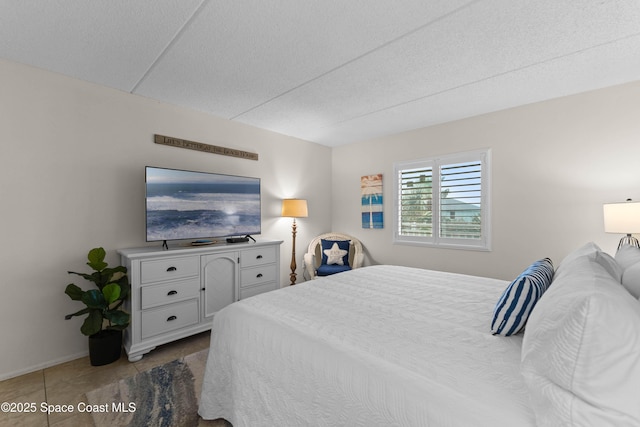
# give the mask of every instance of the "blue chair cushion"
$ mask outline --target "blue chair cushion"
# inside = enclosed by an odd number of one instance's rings
[[[347,265],[341,265],[333,264],[329,265],[327,264],[323,264],[317,268],[317,276],[327,276],[338,273],[351,270],[351,267]]]

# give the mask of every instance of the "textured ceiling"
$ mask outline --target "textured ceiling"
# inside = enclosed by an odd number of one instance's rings
[[[220,117],[331,146],[335,146],[640,79],[640,0],[396,0],[217,0],[0,0],[0,57],[169,103],[205,111]]]

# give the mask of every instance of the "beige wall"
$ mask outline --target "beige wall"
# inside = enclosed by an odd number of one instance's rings
[[[89,285],[67,274],[68,270],[85,271],[85,257],[90,248],[101,245],[107,250],[109,263],[118,262],[115,249],[145,245],[144,226],[144,166],[149,165],[261,177],[262,181],[262,200],[263,238],[284,240],[281,255],[282,284],[287,283],[291,251],[291,219],[279,217],[281,199],[285,197],[308,198],[312,218],[298,220],[298,245],[330,229],[330,187],[316,185],[327,180],[331,160],[329,148],[221,119],[196,111],[176,107],[13,63],[0,61],[0,198],[2,209],[0,221],[2,243],[0,247],[0,317],[1,325],[0,379],[87,354],[87,340],[79,331],[81,319],[64,320],[64,315],[83,308],[63,293],[66,285],[72,281],[83,287]],[[153,137],[156,133],[259,153],[259,161],[244,160],[153,144]],[[302,274],[302,249],[298,249],[298,275]]]
[[[629,84],[521,107],[333,149],[333,229],[359,236],[368,252],[368,262],[398,264],[507,279],[511,278],[537,258],[550,256],[557,265],[569,251],[589,241],[594,241],[610,253],[614,253],[620,236],[605,234],[603,230],[602,203],[631,198],[640,201],[640,82]],[[393,213],[393,162],[471,150],[489,147],[492,151],[492,252],[481,252],[396,245],[392,243]],[[360,176],[383,172],[385,228],[381,230],[362,230],[360,222]]]
[[[64,315],[80,308],[63,293],[66,284],[74,280],[66,270],[84,270],[85,254],[92,246],[104,246],[112,263],[117,261],[115,249],[144,245],[144,165],[154,165],[260,177],[262,181],[263,238],[284,240],[281,253],[282,284],[287,283],[291,248],[291,220],[279,217],[281,197],[308,198],[311,217],[298,220],[298,277],[306,245],[314,235],[331,230],[350,233],[361,239],[367,251],[367,263],[392,263],[509,279],[536,258],[550,255],[557,264],[568,251],[592,239],[612,254],[620,237],[603,233],[601,203],[632,198],[640,200],[640,120],[640,82],[504,111],[333,149],[228,121],[199,112],[172,106],[13,63],[0,61],[0,200],[2,204],[0,259],[0,320],[3,326],[0,379],[87,354],[86,338],[79,333],[80,319],[64,321]],[[483,252],[392,245],[392,162],[487,147],[492,149],[493,251]],[[382,172],[385,180],[385,229],[363,230],[360,223],[360,176]],[[257,162],[156,145],[151,141],[155,133],[256,152],[261,156]]]

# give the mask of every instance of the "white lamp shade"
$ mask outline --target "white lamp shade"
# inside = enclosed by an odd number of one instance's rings
[[[308,215],[307,201],[303,199],[284,199],[282,203],[282,217],[292,217],[294,218],[307,217]]]
[[[611,203],[603,205],[604,220],[605,232],[610,233],[627,234],[640,233],[640,202],[621,202],[619,203]]]

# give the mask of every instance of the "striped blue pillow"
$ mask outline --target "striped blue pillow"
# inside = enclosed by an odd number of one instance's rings
[[[502,295],[495,308],[491,326],[492,335],[508,336],[518,333],[523,329],[528,318],[535,305],[542,295],[549,287],[553,278],[554,272],[554,268],[551,259],[546,258],[533,263],[508,286]]]

